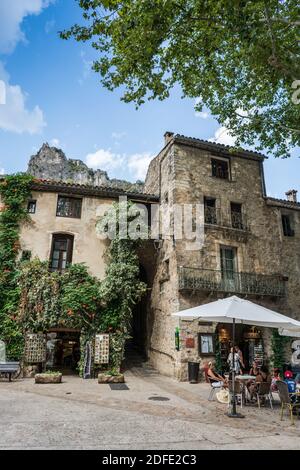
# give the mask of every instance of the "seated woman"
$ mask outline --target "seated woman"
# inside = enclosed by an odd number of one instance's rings
[[[277,387],[276,383],[278,380],[282,380],[280,376],[280,369],[278,368],[274,368],[273,371],[273,376],[271,380],[271,391],[277,392]]]
[[[252,364],[252,366],[249,372],[249,375],[254,376],[256,377],[260,372],[259,366],[258,365],[258,361],[255,359]]]
[[[215,369],[215,363],[214,361],[210,361],[208,364],[207,377],[209,378],[210,382],[215,383],[218,385],[226,387],[227,386],[227,382],[225,378],[222,375],[218,374],[216,370]]]
[[[260,369],[260,371],[256,378],[256,382],[258,383],[262,382],[266,382],[271,384],[271,376],[267,367],[266,366],[262,366]]]
[[[258,366],[258,362],[255,358],[252,364],[252,367],[250,368],[249,375],[250,375],[256,378],[254,379],[251,379],[246,382],[246,386],[250,393],[251,386],[255,383],[255,381],[257,376],[259,375],[260,371],[259,364]],[[253,390],[254,390],[253,386],[252,389]]]
[[[253,399],[255,394],[256,394],[258,389],[259,383],[265,382],[270,384],[271,387],[271,376],[267,367],[263,365],[260,369],[259,374],[257,374],[255,381],[250,384],[249,383],[248,390],[250,395],[250,399]]]

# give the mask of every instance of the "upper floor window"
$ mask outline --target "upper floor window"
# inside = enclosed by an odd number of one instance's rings
[[[231,219],[232,227],[238,229],[243,230],[244,228],[242,210],[242,204],[238,203],[235,203],[231,202]]]
[[[282,214],[282,225],[284,237],[285,236],[291,237],[294,236],[294,230],[292,229],[291,222],[291,218],[290,216],[286,214]]]
[[[216,198],[204,197],[204,219],[206,224],[217,224],[216,202]]]
[[[27,211],[28,213],[33,214],[36,212],[36,200],[30,200],[29,202],[28,200]]]
[[[82,201],[83,200],[79,198],[60,196],[58,196],[57,210],[56,215],[60,217],[81,218]]]
[[[52,241],[52,246],[50,260],[50,269],[53,271],[62,271],[72,262],[74,237],[72,235],[60,234],[54,234]]]
[[[229,179],[229,161],[220,159],[211,159],[212,169],[212,176],[224,179]]]

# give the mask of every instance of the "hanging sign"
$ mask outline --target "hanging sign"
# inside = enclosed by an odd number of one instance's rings
[[[107,364],[109,361],[109,334],[96,334],[95,337],[94,364]]]
[[[178,352],[180,349],[180,340],[179,327],[176,327],[175,332],[175,348]]]
[[[25,362],[29,363],[38,363],[46,361],[46,342],[45,338],[43,334],[27,333],[25,339],[25,345],[24,354]]]
[[[186,348],[195,348],[195,341],[194,337],[188,337],[187,339],[186,337],[185,344]]]

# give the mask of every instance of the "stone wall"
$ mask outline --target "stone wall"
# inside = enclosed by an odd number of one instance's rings
[[[153,320],[152,334],[149,340],[149,357],[154,366],[163,373],[174,376],[181,380],[187,380],[187,360],[198,360],[202,363],[208,361],[210,357],[200,357],[198,349],[198,333],[215,332],[216,324],[204,325],[196,321],[192,322],[180,321],[171,316],[173,312],[215,300],[225,295],[221,293],[209,292],[183,292],[178,289],[178,271],[181,266],[185,266],[210,270],[221,270],[220,259],[220,246],[228,246],[236,248],[238,272],[253,273],[267,275],[280,275],[288,278],[286,298],[252,295],[248,295],[249,299],[275,311],[300,319],[300,292],[299,285],[300,263],[300,207],[295,205],[290,207],[275,207],[265,196],[261,157],[228,154],[231,170],[231,180],[212,177],[211,158],[219,155],[192,145],[178,144],[175,139],[150,164],[144,188],[149,192],[159,193],[161,197],[161,206],[172,211],[174,204],[203,203],[204,196],[216,198],[216,205],[222,222],[216,226],[205,226],[205,244],[200,250],[188,251],[184,240],[174,242],[171,237],[163,242],[157,260],[157,272],[154,282],[151,298],[151,308]],[[247,230],[238,230],[230,228],[230,202],[242,203],[243,219],[247,221]],[[292,214],[295,237],[283,237],[281,219],[282,212]],[[165,259],[169,260],[169,279],[161,289],[161,273]],[[174,334],[176,325],[180,325],[181,339],[181,351],[175,351]],[[270,331],[265,331],[265,351],[270,354]],[[185,347],[187,337],[194,337],[194,348]]]
[[[57,194],[55,193],[37,191],[32,193],[32,197],[36,200],[36,210],[35,214],[30,214],[31,218],[31,223],[22,226],[20,236],[21,246],[21,250],[27,250],[31,251],[32,258],[37,257],[43,261],[48,261],[50,257],[53,235],[57,233],[62,233],[74,235],[73,259],[73,263],[86,263],[91,273],[103,279],[105,272],[105,262],[104,255],[108,241],[100,239],[96,232],[96,223],[100,215],[103,215],[113,202],[113,200],[88,197],[83,198],[82,207],[82,214],[81,219],[60,217],[56,217],[57,199]]]

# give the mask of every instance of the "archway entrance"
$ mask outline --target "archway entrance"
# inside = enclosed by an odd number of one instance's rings
[[[131,338],[126,344],[126,351],[125,355],[127,360],[138,354],[143,360],[147,359],[147,304],[148,296],[149,295],[145,294],[138,304],[134,308],[132,315],[131,329],[130,334]],[[147,277],[146,272],[142,265],[140,265],[140,280],[147,284]]]
[[[77,366],[80,359],[80,330],[61,328],[55,328],[49,330],[47,334],[47,344],[46,367],[50,370],[59,370],[65,375],[78,374]]]

